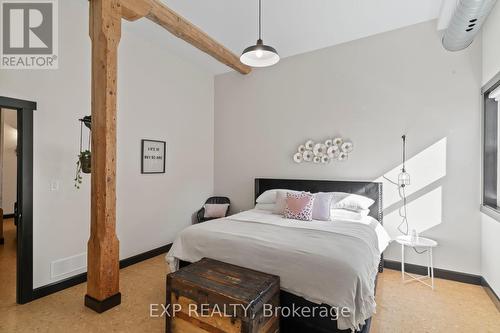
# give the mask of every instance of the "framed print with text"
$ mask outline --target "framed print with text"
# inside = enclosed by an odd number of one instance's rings
[[[141,142],[141,174],[154,174],[165,173],[166,159],[166,142],[162,141],[143,139]]]

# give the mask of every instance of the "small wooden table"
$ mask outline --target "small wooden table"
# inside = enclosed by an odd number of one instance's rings
[[[279,332],[279,316],[275,308],[279,306],[280,288],[279,277],[207,258],[204,258],[198,262],[185,267],[167,276],[167,295],[166,306],[169,310],[166,317],[166,333],[172,333],[188,332],[199,333],[209,332],[274,333]]]

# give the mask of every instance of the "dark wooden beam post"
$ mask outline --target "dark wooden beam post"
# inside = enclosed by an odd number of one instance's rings
[[[92,42],[92,86],[91,91],[92,127],[91,218],[90,238],[88,242],[88,263],[87,294],[85,298],[85,305],[100,313],[121,303],[121,295],[119,291],[119,242],[116,235],[116,123],[117,59],[118,46],[121,35],[121,9],[119,0],[90,0],[90,35]]]

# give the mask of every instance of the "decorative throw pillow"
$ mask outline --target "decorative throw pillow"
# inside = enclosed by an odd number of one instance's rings
[[[333,192],[333,199],[331,208],[336,209],[346,209],[354,211],[359,211],[369,209],[375,202],[373,199],[363,196],[355,194],[339,192]]]
[[[313,211],[312,217],[314,220],[329,221],[331,218],[331,205],[333,197],[333,193],[318,192],[314,194],[315,200],[314,198]]]
[[[204,207],[205,211],[204,216],[204,218],[220,218],[225,217],[229,206],[229,204],[205,204]]]
[[[290,219],[302,220],[307,221],[312,221],[312,215],[314,199],[314,195],[306,192],[296,193],[288,192],[287,194],[285,211],[284,212],[284,217]]]
[[[276,192],[276,200],[273,211],[273,214],[282,215],[284,214],[284,211],[286,207],[287,191],[281,191],[281,190]]]

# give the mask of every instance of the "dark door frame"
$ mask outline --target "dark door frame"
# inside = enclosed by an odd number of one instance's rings
[[[15,217],[17,221],[17,286],[16,299],[17,303],[22,304],[29,302],[35,298],[33,287],[33,111],[37,109],[37,104],[34,102],[0,96],[0,108],[15,109],[17,112],[18,141],[17,146],[18,155],[17,160],[17,177],[18,181],[17,190],[17,209]]]

